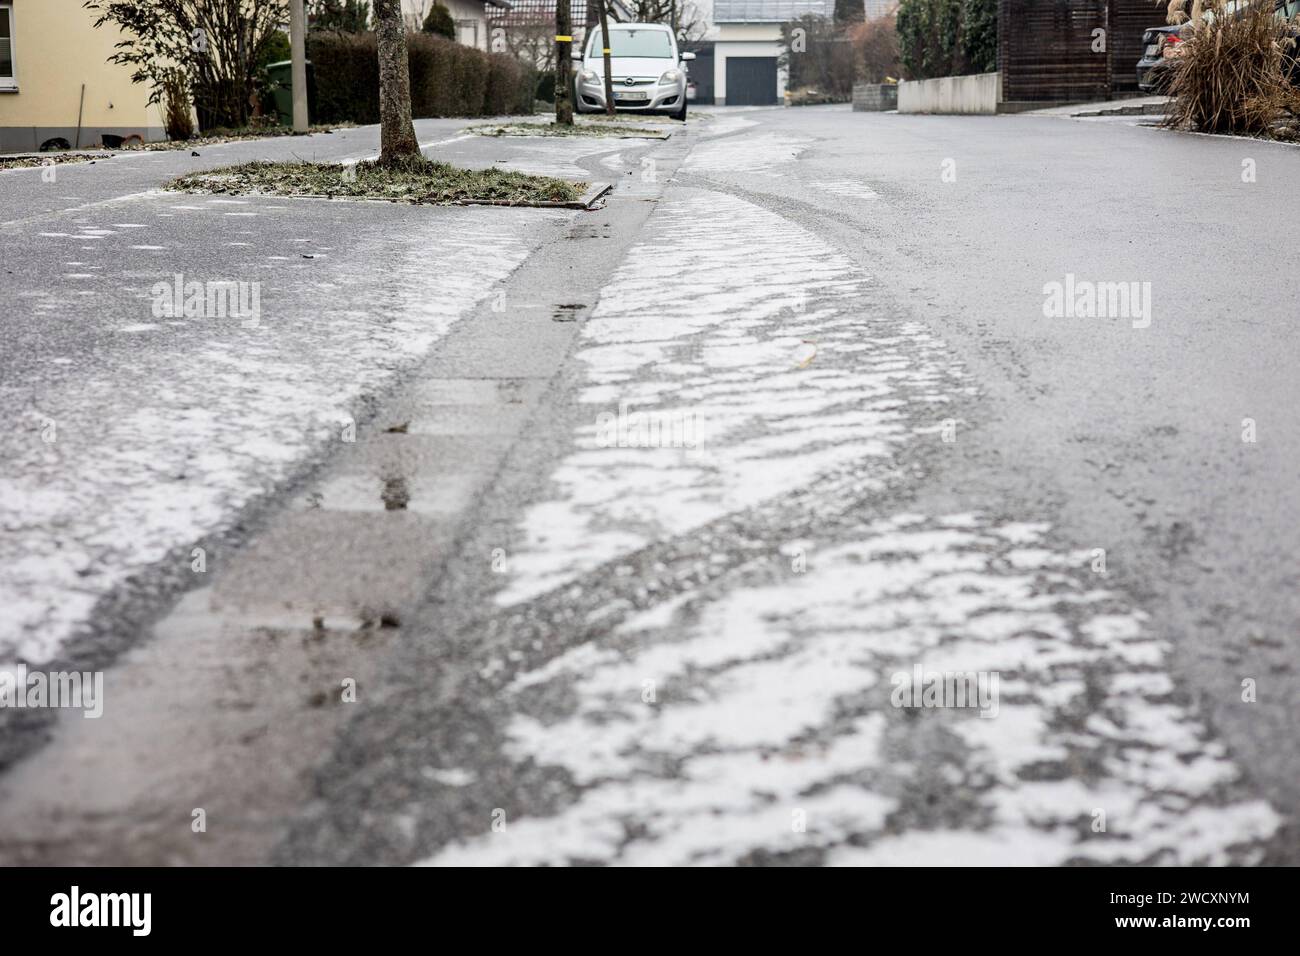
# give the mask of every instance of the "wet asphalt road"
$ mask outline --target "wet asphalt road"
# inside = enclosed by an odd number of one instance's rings
[[[1106,548],[1109,581],[1124,588],[1148,612],[1152,629],[1170,644],[1170,671],[1266,797],[1293,820],[1300,807],[1299,691],[1293,678],[1300,655],[1297,547],[1291,530],[1300,516],[1296,479],[1300,450],[1300,419],[1293,413],[1300,390],[1291,362],[1298,334],[1287,318],[1295,297],[1294,207],[1287,186],[1300,168],[1300,154],[1288,146],[1185,135],[1124,123],[1021,118],[912,120],[894,129],[881,116],[858,132],[811,147],[807,159],[829,171],[868,167],[884,202],[870,235],[894,237],[879,244],[881,284],[921,314],[959,353],[985,394],[971,412],[978,427],[928,483],[917,500],[983,501],[1009,515],[1036,511],[1050,516],[1065,541],[1084,549]],[[1072,274],[1082,280],[1150,282],[1153,305],[1149,329],[1120,320],[1043,318],[1044,285]],[[816,136],[845,129],[836,117],[811,116],[791,133]],[[1284,859],[1296,859],[1295,830],[1278,841]],[[1242,703],[1242,681],[1264,688],[1256,703]],[[941,181],[950,159],[956,182]],[[1257,441],[1242,441],[1252,419]]]
[[[130,699],[100,722],[61,721],[53,744],[5,774],[0,849],[8,859],[369,863],[708,862],[1297,862],[1297,729],[1294,547],[1296,435],[1289,191],[1300,155],[1285,147],[1043,117],[901,117],[819,109],[723,111],[664,144],[613,144],[576,162],[620,184],[604,211],[531,218],[516,261],[477,280],[470,313],[373,389],[356,450],[312,443],[262,492],[224,570],[169,616],[167,598],[104,620],[95,641],[137,646],[115,666]],[[998,717],[890,707],[890,676],[916,667],[1002,674]],[[1043,317],[1045,283],[1079,280],[1151,282],[1151,321]],[[601,431],[630,404],[688,442],[607,441]],[[149,174],[125,166],[57,201],[91,201],[151,188]],[[51,338],[23,324],[9,382],[30,388]],[[346,284],[285,291],[309,312],[350,293]],[[420,273],[412,267],[393,314],[420,301]],[[31,197],[20,228],[57,232]],[[365,130],[319,148],[363,156]],[[357,702],[335,702],[340,675],[360,676]],[[188,825],[200,805],[215,822],[202,839]],[[61,346],[72,382],[90,357]],[[524,162],[571,163],[548,143]],[[488,162],[495,146],[469,142],[464,160]],[[331,208],[334,235],[357,227]],[[370,246],[351,257],[359,284]],[[456,124],[441,124],[426,139],[457,136]]]

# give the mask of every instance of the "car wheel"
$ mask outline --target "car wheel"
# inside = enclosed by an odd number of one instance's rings
[[[684,95],[683,96],[681,106],[675,113],[671,114],[671,118],[680,121],[685,122],[687,113],[687,104]]]

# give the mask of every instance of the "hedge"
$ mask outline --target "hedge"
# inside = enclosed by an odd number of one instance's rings
[[[901,0],[897,15],[897,29],[902,67],[906,78],[918,79],[988,72],[997,70],[997,0]]]
[[[507,54],[490,54],[431,34],[411,34],[407,36],[413,117],[419,118],[453,116],[494,116],[532,113],[536,72],[521,60]],[[313,64],[316,86],[316,112],[311,121],[319,123],[351,122],[366,124],[379,123],[378,59],[375,34],[320,31],[309,34],[308,56]]]

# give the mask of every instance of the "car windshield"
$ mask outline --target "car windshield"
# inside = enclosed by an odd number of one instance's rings
[[[1274,0],[1274,10],[1275,16],[1281,19],[1290,19],[1300,13],[1300,0]],[[1245,12],[1247,8],[1259,0],[1229,0],[1223,6],[1222,15],[1234,17]],[[1206,10],[1202,16],[1207,25],[1213,23],[1220,14],[1212,10]]]
[[[612,34],[611,56],[619,57],[672,58],[672,46],[669,34],[663,30],[631,29],[629,30],[615,30]],[[588,57],[600,57],[604,53],[600,30],[594,30],[588,49]]]

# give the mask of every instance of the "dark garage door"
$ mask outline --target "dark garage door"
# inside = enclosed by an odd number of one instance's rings
[[[726,86],[725,101],[727,105],[772,105],[777,103],[777,59],[773,57],[729,57],[726,61]]]

